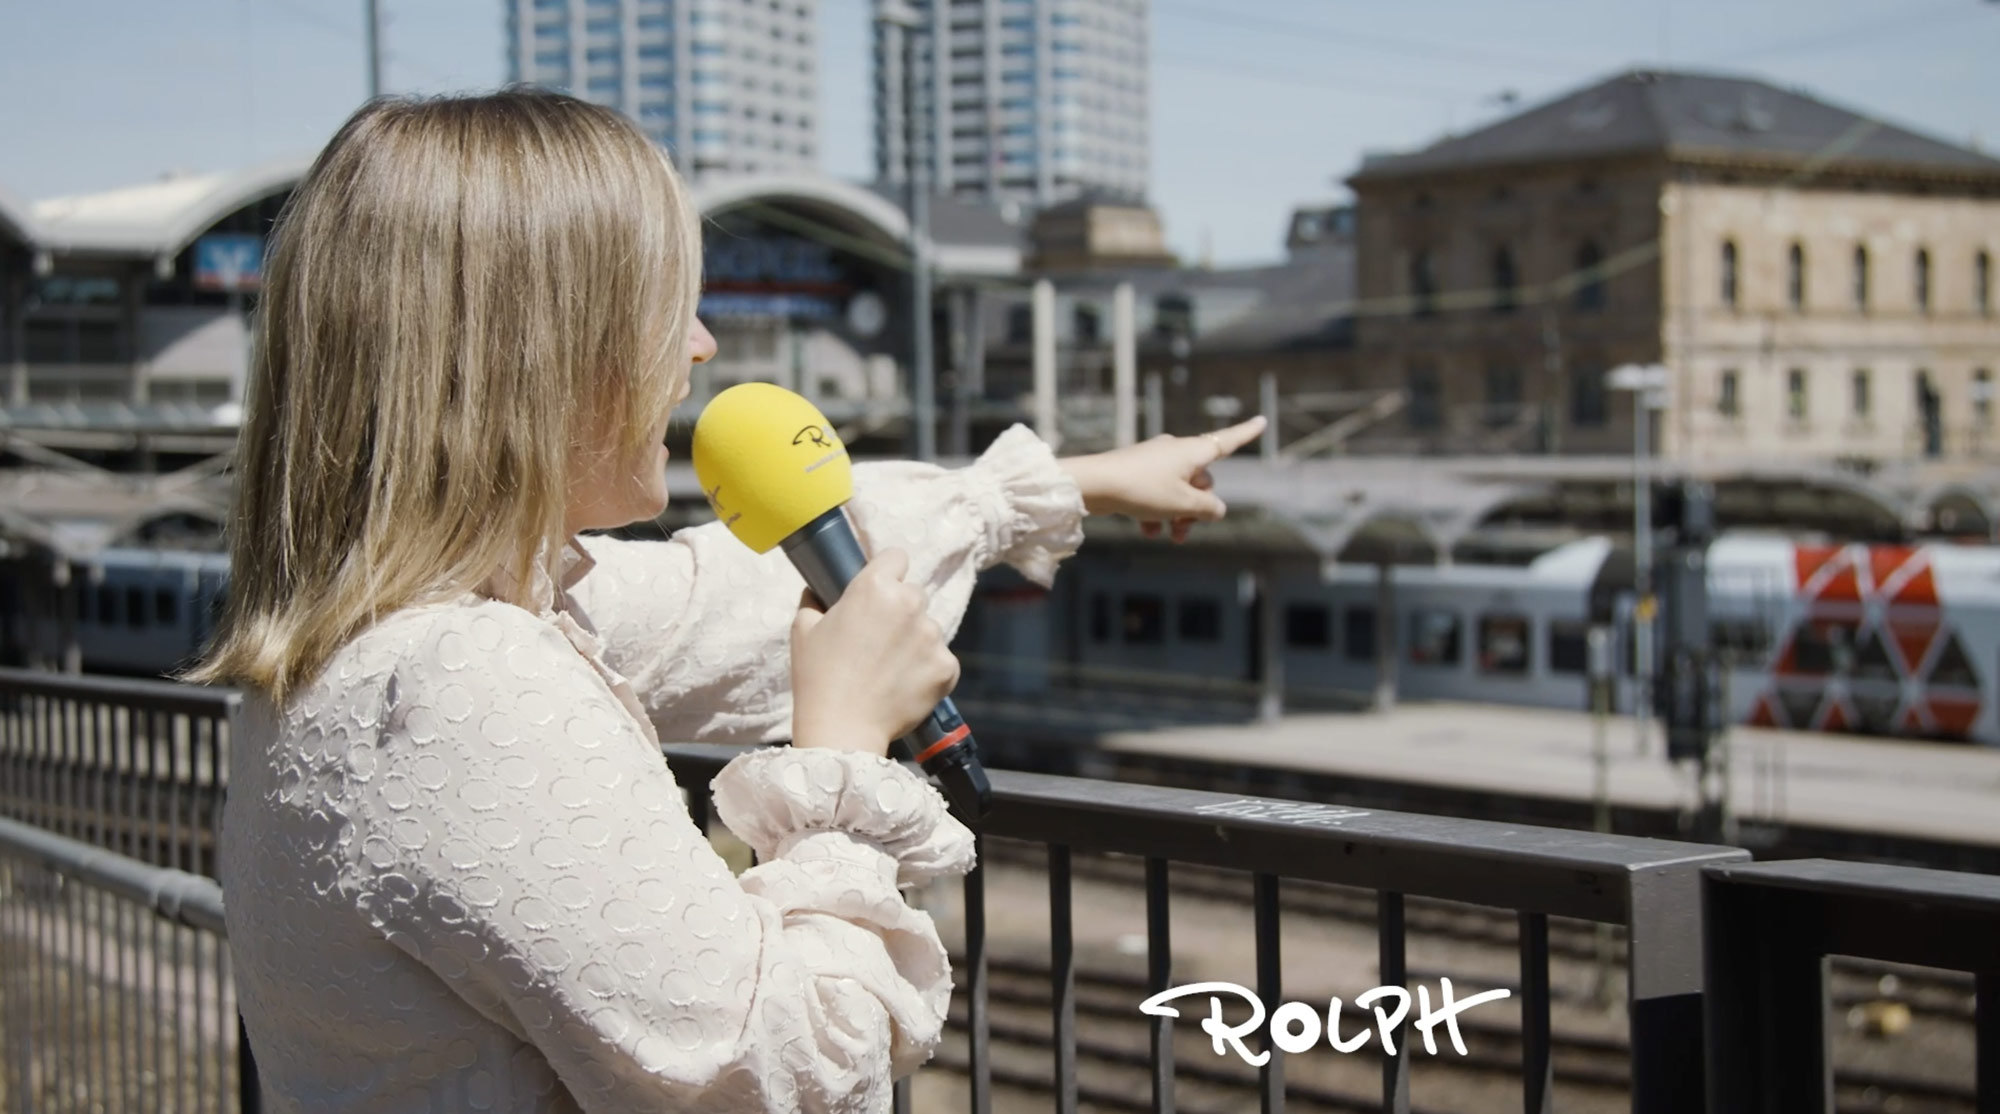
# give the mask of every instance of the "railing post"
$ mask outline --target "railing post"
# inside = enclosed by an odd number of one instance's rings
[[[246,1026],[239,1012],[237,1031],[238,1100],[240,1114],[261,1114],[262,1106],[260,1080]]]
[[[1832,1111],[1832,1092],[1825,1022],[1827,998],[1824,961],[1807,938],[1801,940],[1783,909],[1761,899],[1756,890],[1711,877],[1704,883],[1708,985],[1705,1019],[1709,1114],[1746,1114],[1783,1111]]]
[[[1651,865],[1632,873],[1628,893],[1628,1000],[1630,1024],[1633,1114],[1683,1114],[1704,1109],[1703,997],[1705,982],[1702,865],[1716,859],[1704,859]]]

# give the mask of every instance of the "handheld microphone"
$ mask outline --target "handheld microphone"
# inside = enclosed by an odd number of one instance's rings
[[[843,509],[853,492],[850,459],[828,421],[811,402],[789,390],[767,383],[743,383],[724,390],[706,405],[693,431],[692,457],[696,475],[718,519],[737,537],[760,554],[780,545],[822,604],[831,607],[867,561]],[[903,741],[922,769],[937,779],[954,813],[968,823],[976,823],[989,809],[991,790],[969,727],[947,697]]]

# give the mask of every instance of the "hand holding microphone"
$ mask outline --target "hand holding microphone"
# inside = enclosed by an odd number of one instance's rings
[[[891,740],[906,734],[928,715],[956,684],[960,670],[938,625],[927,614],[925,592],[903,580],[909,560],[901,550],[889,549],[875,556],[849,584],[838,606],[826,610],[808,590],[792,629],[794,708],[794,746],[862,750],[881,755]]]
[[[901,736],[924,770],[938,779],[955,814],[974,823],[987,811],[991,790],[968,727],[946,695],[958,673],[935,623],[925,614],[923,592],[902,582],[908,557],[891,551],[868,563],[842,508],[852,494],[851,462],[824,416],[805,398],[772,384],[745,383],[726,390],[709,402],[695,426],[692,454],[696,474],[718,518],[736,536],[760,554],[781,545],[825,610],[823,618],[802,613],[793,630],[795,744],[884,751],[889,736]]]

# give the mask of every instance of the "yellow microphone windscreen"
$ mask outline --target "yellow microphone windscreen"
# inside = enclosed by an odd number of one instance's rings
[[[823,414],[803,396],[769,383],[743,383],[724,390],[708,403],[695,424],[692,442],[693,467],[717,519],[757,553],[766,552],[822,514],[846,502],[853,495],[849,455]]]

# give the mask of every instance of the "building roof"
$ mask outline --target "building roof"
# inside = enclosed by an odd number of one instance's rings
[[[1350,341],[1357,284],[1355,245],[1350,241],[1343,244],[1324,244],[1298,259],[1274,266],[1247,270],[1244,275],[1260,289],[1262,297],[1251,310],[1217,328],[1196,333],[1195,350],[1202,353],[1283,351],[1344,345]]]
[[[153,182],[94,193],[42,200],[32,206],[41,245],[60,251],[84,251],[147,257],[175,255],[222,218],[251,203],[292,189],[311,167],[311,156],[293,156],[242,169],[206,174],[173,174]]]
[[[1367,182],[1449,170],[1651,154],[1674,159],[1822,165],[1896,172],[2000,180],[2000,160],[1806,95],[1749,78],[1684,72],[1631,71],[1618,75],[1464,135],[1446,138],[1415,152],[1367,158],[1349,181]]]
[[[229,214],[262,199],[294,188],[311,167],[311,157],[290,157],[244,169],[212,173],[171,175],[153,182],[93,193],[45,200],[17,208],[8,196],[0,193],[0,230],[14,224],[30,245],[60,252],[88,252],[144,258],[174,255]],[[907,244],[909,229],[900,190],[856,184],[817,174],[773,174],[720,178],[693,186],[694,203],[704,216],[758,201],[798,201],[837,210],[891,245]],[[990,276],[1014,274],[1020,268],[1022,232],[988,206],[938,194],[932,200],[930,229],[934,261],[942,273]]]
[[[29,206],[4,188],[0,188],[0,233],[17,242],[24,244],[38,243],[40,239],[39,231]]]

